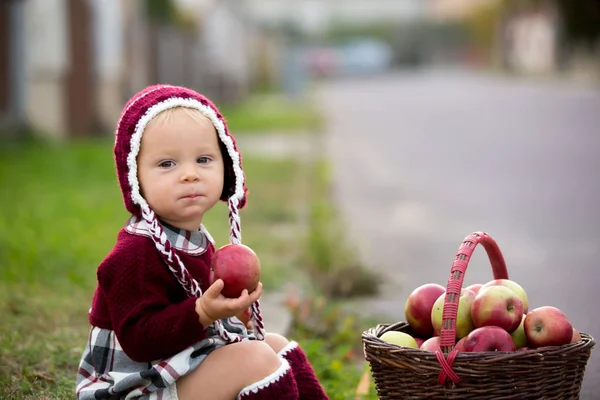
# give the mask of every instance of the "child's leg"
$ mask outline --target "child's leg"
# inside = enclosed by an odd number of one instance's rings
[[[303,350],[299,347],[298,343],[292,341],[287,343],[288,344],[277,353],[288,361],[292,368],[294,377],[298,386],[299,400],[328,400],[328,396],[318,380],[314,370]]]
[[[299,394],[297,385],[291,368],[288,361],[281,358],[281,365],[278,370],[263,379],[248,386],[242,389],[236,400],[299,400]]]
[[[298,395],[295,381],[288,366],[281,359],[267,344],[259,341],[245,341],[240,343],[229,344],[213,351],[194,371],[177,381],[177,389],[179,400],[209,400],[260,399],[269,400],[273,399],[292,400],[298,400]]]
[[[265,342],[272,348],[275,353],[278,353],[283,349],[289,344],[289,342],[286,338],[281,335],[273,333],[266,333],[265,336]]]

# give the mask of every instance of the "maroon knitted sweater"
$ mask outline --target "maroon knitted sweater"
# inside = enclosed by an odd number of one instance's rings
[[[206,337],[206,330],[199,321],[199,317],[195,311],[195,298],[188,298],[185,292],[164,263],[151,238],[129,233],[123,229],[118,233],[117,243],[111,252],[102,262],[98,268],[97,275],[98,282],[89,316],[90,323],[94,326],[114,331],[125,353],[134,361],[147,362],[170,357]],[[192,255],[174,249],[190,273],[199,283],[203,291],[207,290],[211,258],[215,247],[210,243],[202,255]]]

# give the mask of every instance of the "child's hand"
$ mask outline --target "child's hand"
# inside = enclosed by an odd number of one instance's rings
[[[224,284],[222,280],[218,279],[204,292],[203,296],[196,300],[196,311],[203,326],[207,327],[217,320],[230,317],[237,316],[252,305],[255,301],[259,299],[262,294],[262,283],[259,283],[257,287],[250,295],[246,289],[238,298],[227,298],[221,294]]]

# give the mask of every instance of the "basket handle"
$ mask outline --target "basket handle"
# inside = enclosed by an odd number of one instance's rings
[[[459,248],[452,265],[447,285],[445,300],[442,317],[442,324],[440,334],[440,342],[441,352],[439,349],[436,355],[442,367],[442,371],[438,380],[442,384],[448,376],[452,381],[457,382],[461,379],[452,371],[451,366],[458,352],[452,351],[455,344],[456,330],[456,320],[460,295],[462,289],[465,273],[469,262],[475,248],[478,244],[482,244],[488,255],[492,268],[494,279],[508,279],[508,274],[504,258],[496,242],[491,236],[484,232],[473,232],[464,239]],[[444,356],[450,353],[447,360]]]

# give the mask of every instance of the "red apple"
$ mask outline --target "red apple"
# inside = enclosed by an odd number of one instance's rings
[[[457,351],[465,351],[464,348],[465,341],[467,340],[467,336],[465,336],[456,343],[454,347]]]
[[[471,285],[470,285],[465,288],[465,289],[470,290],[476,294],[477,294],[480,289],[484,285],[480,283],[476,283]]]
[[[426,351],[436,352],[440,347],[440,343],[441,339],[439,336],[435,336],[428,339],[424,342],[421,344],[420,349]]]
[[[582,339],[580,334],[578,330],[574,328],[573,329],[573,335],[570,343],[576,343],[580,341]]]
[[[530,311],[527,315],[524,322],[524,328],[529,344],[534,347],[553,346],[557,346],[567,344],[571,342],[573,335],[573,327],[565,315],[557,308],[550,306],[542,306]]]
[[[462,288],[459,300],[456,321],[456,338],[460,339],[464,337],[475,328],[471,316],[471,308],[475,295],[472,291]],[[434,330],[434,334],[439,335],[441,331],[443,312],[443,305],[444,307],[446,293],[444,293],[435,301],[431,314],[431,319]]]
[[[426,341],[426,339],[418,338],[419,337],[414,337],[414,338],[416,342],[418,347],[420,348],[422,344]]]
[[[250,293],[255,290],[258,285],[260,278],[260,262],[254,251],[249,247],[242,244],[226,244],[215,252],[212,258],[211,265],[211,283],[221,278],[224,282],[222,293],[225,297],[234,298],[239,297],[245,288]]]
[[[431,321],[431,312],[433,305],[440,295],[445,292],[445,288],[439,284],[429,283],[420,286],[413,290],[406,300],[405,307],[405,314],[406,320],[416,334],[427,337],[433,335],[433,327]]]
[[[483,327],[477,328],[467,335],[463,347],[465,352],[507,351],[508,352],[516,350],[513,340],[507,331],[497,326],[485,326]]]
[[[517,283],[511,280],[505,279],[496,279],[491,281],[490,281],[483,285],[483,287],[496,286],[504,286],[510,289],[516,293],[522,301],[523,305],[523,313],[527,314],[529,307],[529,303],[527,294],[523,288]]]
[[[510,289],[504,286],[494,286],[482,287],[473,302],[471,313],[473,321],[476,327],[491,326],[497,326],[511,333],[519,326],[523,316],[523,304],[518,295]]]

